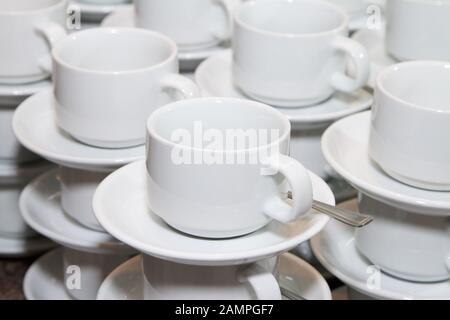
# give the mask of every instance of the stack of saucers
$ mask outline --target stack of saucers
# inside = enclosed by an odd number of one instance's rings
[[[300,283],[308,278],[314,279],[312,285],[313,291],[320,292],[314,298],[329,299],[330,295],[322,277],[303,261],[288,255],[282,256],[278,268],[276,258],[317,234],[327,224],[329,217],[311,211],[312,198],[334,206],[334,197],[329,187],[321,178],[307,170],[297,161],[287,156],[291,129],[288,119],[280,112],[266,105],[242,99],[220,98],[196,98],[169,104],[152,113],[147,124],[147,159],[130,164],[114,172],[101,183],[94,196],[93,207],[99,223],[114,237],[141,252],[143,256],[129,261],[111,274],[99,290],[99,299],[122,299],[126,298],[155,300],[164,299],[281,299],[280,284],[290,292],[286,297],[313,298]],[[212,132],[217,139],[228,139],[228,132],[237,127],[246,134],[257,128],[260,141],[246,143],[238,148],[217,141],[211,145]],[[263,137],[266,127],[279,133],[278,138]],[[287,180],[294,195],[291,203],[287,203]]]
[[[101,23],[102,20],[107,16],[119,10],[132,10],[133,5],[131,0],[70,0],[70,5],[72,9],[74,9],[77,14],[81,14],[81,19],[84,25],[90,25],[95,26]]]
[[[50,248],[55,245],[47,240],[37,236],[25,223],[20,215],[19,204],[19,196],[22,189],[27,184],[36,176],[49,169],[50,165],[39,157],[22,146],[13,134],[12,125],[13,114],[18,105],[25,99],[31,95],[49,87],[48,74],[40,68],[39,59],[44,57],[48,53],[46,36],[50,25],[57,27],[65,12],[60,4],[55,4],[45,8],[37,8],[31,1],[28,9],[25,4],[12,1],[0,8],[0,41],[4,44],[0,52],[0,201],[1,205],[0,214],[0,256],[14,257],[34,255]],[[47,25],[36,23],[48,20]]]
[[[135,8],[125,8],[114,12],[103,20],[102,27],[135,27],[147,29],[159,32],[168,36],[176,42],[179,48],[180,71],[191,72],[204,60],[214,54],[226,50],[230,46],[232,11],[233,4],[239,2],[235,0],[201,1],[157,0],[134,0]]]
[[[410,0],[398,0],[394,1],[386,1],[385,18],[381,23],[370,28],[364,28],[354,34],[352,38],[365,46],[368,51],[371,62],[371,76],[367,84],[374,89],[377,75],[385,68],[398,62],[425,59],[446,61],[450,60],[448,39],[450,35],[450,3],[446,1]]]
[[[323,138],[323,151],[330,165],[360,192],[359,203],[360,210],[373,215],[375,221],[364,229],[356,231],[331,223],[312,243],[315,254],[327,269],[349,286],[352,298],[399,299],[450,299],[450,236],[449,232],[450,200],[450,147],[448,141],[450,130],[450,97],[447,85],[450,81],[450,64],[446,62],[430,61],[403,62],[387,68],[377,78],[373,111],[352,116],[338,122],[329,128]]]

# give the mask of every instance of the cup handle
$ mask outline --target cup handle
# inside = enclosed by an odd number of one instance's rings
[[[234,7],[242,1],[240,0],[215,0],[216,3],[222,7],[225,13],[226,17],[227,24],[226,27],[226,32],[222,33],[215,34],[215,37],[221,41],[226,41],[230,39],[232,35],[233,23],[234,15],[233,17]]]
[[[49,44],[52,49],[58,41],[67,36],[67,31],[60,25],[51,21],[39,22],[35,27],[37,32],[41,34],[45,38]],[[52,62],[51,55],[49,54],[39,59],[39,64],[42,69],[50,74],[52,71]]]
[[[270,158],[267,164],[267,168],[262,170],[267,170],[267,175],[274,175],[274,173],[281,173],[288,181],[292,190],[292,206],[280,197],[276,196],[270,199],[264,206],[264,213],[274,219],[284,223],[289,223],[308,213],[312,207],[313,197],[312,183],[308,172],[302,164],[290,157],[283,155],[279,155],[275,158]]]
[[[348,54],[355,64],[355,77],[352,78],[342,72],[337,72],[332,76],[331,83],[332,87],[339,91],[346,92],[353,92],[360,88],[364,87],[368,82],[370,70],[370,63],[367,51],[363,46],[354,40],[346,37],[340,36],[334,41],[333,46],[338,50]]]
[[[182,95],[183,99],[189,99],[193,98],[200,97],[200,89],[193,81],[186,77],[178,74],[169,74],[162,79],[161,83],[163,90],[174,90]]]
[[[281,294],[279,285],[273,274],[256,264],[252,264],[252,265],[244,267],[239,270],[237,275],[239,283],[247,284],[251,287],[255,295],[255,300],[281,300]]]

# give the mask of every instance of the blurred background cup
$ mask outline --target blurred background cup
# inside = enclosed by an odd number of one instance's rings
[[[160,32],[168,36],[174,40],[182,51],[187,51],[211,47],[219,43],[230,39],[231,35],[232,19],[232,13],[234,5],[244,0],[191,0],[187,1],[173,0],[135,0],[136,16],[137,26],[143,28]]]
[[[51,74],[41,65],[47,63],[50,59],[50,51],[52,46],[62,38],[66,36],[65,25],[66,27],[66,20],[67,0],[2,0],[0,3],[0,41],[3,45],[0,51],[0,83],[5,84],[14,84],[34,82],[47,78]]]
[[[237,7],[235,14],[233,45],[234,54],[233,73],[235,85],[251,98],[276,106],[285,107],[297,107],[314,105],[328,99],[335,91],[352,92],[366,85],[369,73],[369,62],[366,50],[359,44],[348,37],[349,18],[343,10],[327,2],[318,0],[258,0],[246,2]],[[355,65],[354,79],[346,75],[347,55]]]

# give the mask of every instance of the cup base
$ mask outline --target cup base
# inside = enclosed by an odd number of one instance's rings
[[[23,85],[41,81],[48,79],[51,76],[48,74],[37,74],[39,75],[23,76],[0,76],[0,84],[3,85]]]
[[[139,146],[145,144],[145,138],[128,140],[126,141],[105,141],[86,138],[74,135],[71,135],[73,138],[86,145],[106,149],[115,149],[130,148]]]
[[[188,235],[208,239],[221,239],[234,238],[244,236],[254,232],[264,227],[268,223],[265,223],[256,227],[246,228],[238,230],[230,231],[219,231],[205,230],[186,228],[179,225],[175,223],[166,222],[168,225],[177,230]]]
[[[333,94],[328,94],[324,96],[318,98],[303,100],[293,100],[275,99],[268,97],[252,93],[241,89],[242,92],[247,96],[253,99],[263,103],[268,104],[275,107],[290,108],[302,108],[311,107],[319,104],[329,99]]]
[[[418,180],[401,175],[394,172],[388,169],[383,168],[383,169],[386,173],[387,174],[396,180],[407,185],[417,188],[433,191],[442,191],[446,192],[450,191],[450,185],[431,182]]]
[[[74,221],[80,225],[94,231],[101,232],[105,233],[106,231],[101,225],[97,223],[84,220],[81,219],[75,215],[70,214],[64,207],[63,209],[64,211],[67,216]]]

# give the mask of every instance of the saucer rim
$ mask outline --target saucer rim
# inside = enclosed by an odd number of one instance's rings
[[[194,265],[207,265],[212,266],[223,265],[234,265],[241,264],[243,261],[248,262],[255,261],[276,255],[278,253],[287,251],[299,244],[299,237],[302,242],[310,239],[320,232],[327,224],[331,220],[328,216],[317,213],[309,213],[317,216],[316,220],[307,231],[289,239],[268,247],[263,247],[244,252],[215,254],[207,253],[186,253],[179,250],[167,249],[137,240],[111,222],[102,205],[112,180],[122,176],[124,172],[141,169],[145,168],[145,160],[132,163],[117,170],[102,181],[95,193],[93,201],[93,206],[96,217],[100,224],[105,230],[116,238],[139,251],[159,258],[165,260]],[[327,185],[329,193],[329,197],[334,199],[334,195]],[[323,182],[322,179],[310,171],[311,175]]]
[[[126,148],[128,151],[133,149],[142,151],[142,155],[128,158],[115,159],[109,158],[96,159],[79,156],[67,156],[65,153],[65,148],[61,147],[59,153],[49,151],[47,147],[41,143],[35,144],[36,140],[31,141],[28,139],[30,135],[23,132],[19,123],[21,120],[25,119],[30,111],[39,108],[44,111],[42,114],[48,118],[52,116],[53,120],[55,116],[51,103],[43,103],[38,106],[40,100],[48,99],[50,101],[52,93],[51,88],[32,96],[27,99],[17,107],[12,124],[14,133],[19,141],[28,149],[52,162],[68,167],[80,169],[100,171],[107,171],[118,168],[122,166],[144,158],[145,156],[145,144],[130,148]],[[82,147],[100,151],[112,149],[104,149],[86,145],[75,140],[73,141]],[[27,121],[32,127],[37,121]],[[56,131],[60,132],[55,122],[51,121],[55,127]],[[120,149],[116,149],[118,152]]]
[[[357,119],[361,122],[367,122],[367,125],[370,126],[370,121],[371,111],[360,112],[340,120],[330,126],[323,135],[321,144],[323,153],[325,158],[329,164],[340,175],[358,190],[369,195],[382,202],[387,202],[392,205],[401,206],[408,210],[426,215],[441,216],[450,216],[450,202],[431,200],[422,198],[419,203],[416,197],[409,196],[388,190],[380,186],[375,186],[371,183],[353,174],[342,166],[340,161],[336,160],[331,149],[331,141],[336,135],[333,133],[339,128],[348,127],[347,122],[353,122]],[[395,183],[406,189],[408,188],[416,190],[420,189],[409,186],[387,176]],[[420,211],[422,210],[434,210],[433,214]],[[425,192],[435,192],[430,190],[422,190]],[[369,144],[366,138],[365,144]],[[439,190],[435,193],[442,193]],[[377,169],[373,172],[379,172]],[[363,135],[358,136],[363,138]],[[373,162],[370,166],[373,167]]]
[[[19,205],[22,217],[32,229],[64,247],[68,247],[78,251],[95,253],[96,254],[115,254],[128,253],[132,254],[136,252],[134,249],[128,247],[124,244],[110,236],[112,241],[102,242],[94,242],[84,239],[70,237],[66,236],[63,229],[59,232],[55,229],[51,229],[39,223],[29,209],[29,200],[33,195],[33,193],[39,192],[38,185],[44,185],[48,186],[50,182],[53,178],[57,179],[59,169],[53,169],[38,176],[25,187],[20,196]],[[77,224],[68,217],[64,212],[61,206],[59,205],[61,216],[65,218],[71,225],[81,228],[88,232],[92,232],[92,234],[97,234],[102,232],[92,230]],[[57,198],[56,195],[60,193],[60,189],[58,188],[50,199],[47,199],[46,203],[52,202]],[[33,210],[40,212],[45,212],[45,210]]]

